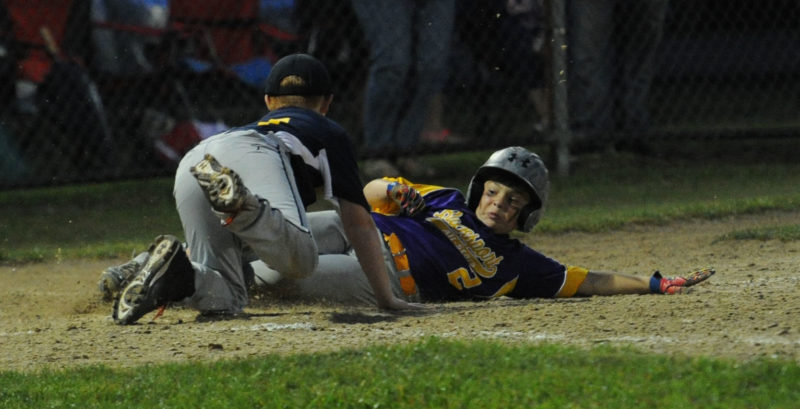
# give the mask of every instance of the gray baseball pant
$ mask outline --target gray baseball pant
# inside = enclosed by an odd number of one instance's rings
[[[317,243],[319,251],[319,264],[310,276],[298,279],[292,279],[259,261],[251,263],[256,275],[256,283],[260,285],[274,285],[291,293],[292,298],[302,301],[324,301],[342,304],[357,304],[376,305],[376,300],[374,294],[353,250],[345,237],[341,218],[334,210],[308,212],[309,226]],[[387,246],[383,246],[384,259],[395,296],[411,301],[419,300],[405,295],[400,287],[396,265]],[[381,235],[380,239],[383,244],[382,234],[376,230],[376,234]]]
[[[175,177],[174,196],[188,246],[189,257],[195,269],[195,294],[186,301],[186,305],[204,312],[238,313],[248,304],[248,297],[243,266],[257,259],[288,276],[301,277],[309,275],[318,265],[317,247],[310,231],[304,207],[297,189],[286,146],[277,138],[271,135],[266,136],[253,131],[233,131],[213,136],[205,140],[188,152],[180,162]],[[262,204],[260,209],[242,211],[229,226],[223,226],[190,171],[191,167],[203,159],[205,154],[211,154],[223,165],[235,171],[252,194],[258,196]],[[247,225],[240,225],[237,220],[255,220]]]

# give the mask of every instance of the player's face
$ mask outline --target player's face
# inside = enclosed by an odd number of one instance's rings
[[[496,234],[508,234],[516,228],[518,219],[521,209],[527,205],[530,201],[528,193],[488,179],[484,184],[483,194],[476,210],[476,214],[479,219]]]

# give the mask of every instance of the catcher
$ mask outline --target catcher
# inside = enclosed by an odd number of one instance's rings
[[[518,298],[660,293],[676,295],[714,275],[714,269],[701,269],[682,277],[664,278],[657,271],[650,277],[615,273],[598,272],[575,266],[567,266],[532,249],[509,235],[514,229],[528,233],[541,219],[547,199],[549,183],[547,168],[537,155],[521,147],[509,147],[493,153],[471,178],[466,197],[456,189],[416,184],[402,178],[386,178],[373,180],[364,187],[365,195],[373,209],[372,215],[385,243],[385,256],[395,294],[410,301],[432,302],[491,299],[502,296]],[[321,253],[319,265],[311,276],[298,280],[281,280],[276,285],[286,285],[300,299],[374,303],[374,298],[343,233],[341,220],[333,211],[309,213],[311,228]],[[273,282],[278,273],[259,263],[255,263],[256,280],[261,283]]]
[[[283,272],[286,276],[298,278],[310,275],[318,265],[318,250],[307,220],[306,207],[315,202],[318,194],[334,204],[345,226],[343,231],[355,250],[362,271],[374,288],[376,305],[389,310],[421,308],[393,295],[382,255],[382,245],[369,212],[350,139],[343,128],[326,117],[333,97],[330,74],[320,61],[308,54],[294,54],[281,59],[272,67],[266,81],[265,100],[269,112],[257,122],[212,136],[196,146],[183,157],[176,171],[174,190],[176,205],[187,241],[186,247],[174,236],[159,236],[149,249],[125,265],[111,268],[102,273],[99,284],[102,291],[116,298],[112,316],[118,324],[130,324],[157,308],[160,314],[168,303],[181,301],[205,315],[231,317],[239,315],[248,302],[249,263],[257,259]]]

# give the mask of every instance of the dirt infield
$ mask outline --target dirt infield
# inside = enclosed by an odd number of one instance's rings
[[[739,359],[767,357],[800,361],[800,242],[716,240],[723,234],[749,227],[794,224],[800,219],[800,212],[775,212],[711,221],[683,221],[661,226],[634,226],[614,232],[599,234],[574,233],[534,236],[531,245],[565,263],[585,266],[595,270],[650,274],[655,268],[669,274],[707,265],[716,267],[717,275],[688,294],[676,296],[657,295],[598,297],[567,300],[498,300],[481,303],[457,303],[441,305],[429,314],[418,316],[394,316],[378,312],[375,308],[327,305],[292,305],[262,297],[253,299],[249,319],[197,323],[194,311],[173,307],[154,323],[148,323],[149,314],[136,326],[116,326],[110,318],[111,304],[101,301],[95,286],[98,273],[106,266],[123,260],[62,260],[55,263],[0,267],[0,350],[0,370],[30,370],[100,364],[115,367],[195,360],[211,360],[335,350],[370,345],[413,341],[428,336],[468,339],[489,338],[511,343],[556,342],[589,347],[600,344],[627,345],[647,351]]]

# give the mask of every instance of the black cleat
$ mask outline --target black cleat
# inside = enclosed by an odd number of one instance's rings
[[[190,170],[197,181],[214,210],[223,213],[236,214],[241,210],[247,199],[251,195],[249,191],[243,184],[239,175],[229,168],[222,166],[211,154],[206,154],[203,160],[194,165]]]
[[[109,267],[102,272],[98,281],[98,287],[102,295],[104,300],[110,300],[116,297],[119,293],[136,275],[147,262],[150,256],[149,252],[146,251],[139,254],[129,261],[123,264]]]
[[[133,324],[140,318],[153,310],[160,309],[159,313],[154,319],[158,317],[168,303],[182,300],[194,293],[194,270],[180,242],[176,237],[168,235],[158,236],[148,251],[150,255],[149,259],[127,286],[122,291],[114,305],[112,315],[115,322],[122,325]]]

